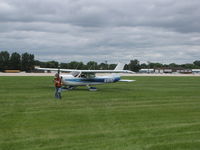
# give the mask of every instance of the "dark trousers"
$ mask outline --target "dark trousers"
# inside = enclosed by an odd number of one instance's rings
[[[55,98],[60,99],[61,99],[61,89],[62,91],[61,87],[56,87],[55,90]]]

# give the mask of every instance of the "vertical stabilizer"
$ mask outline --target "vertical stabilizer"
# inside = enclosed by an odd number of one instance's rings
[[[118,64],[114,70],[123,70],[125,65],[126,64],[120,63],[118,63]]]

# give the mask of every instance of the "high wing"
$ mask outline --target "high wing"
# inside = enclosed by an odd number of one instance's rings
[[[40,70],[49,71],[58,71],[59,70],[63,72],[70,72],[77,71],[79,70],[71,69],[65,69],[51,68],[45,68],[35,67],[36,70]]]
[[[132,73],[130,74],[134,73],[134,72],[127,70],[84,70],[70,69],[59,69],[61,72],[75,72],[76,71],[84,73]],[[58,69],[59,68],[42,68],[36,67],[35,69],[39,70],[52,71],[58,71]]]

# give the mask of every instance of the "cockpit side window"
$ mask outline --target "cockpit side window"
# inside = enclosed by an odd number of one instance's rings
[[[95,73],[85,73],[86,78],[95,78]]]
[[[71,72],[71,75],[75,76],[73,77],[86,78],[95,78],[95,73],[90,73],[84,72],[75,71]]]
[[[82,73],[81,73],[80,77],[83,78],[87,78],[86,74]]]

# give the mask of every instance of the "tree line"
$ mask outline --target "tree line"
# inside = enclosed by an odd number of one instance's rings
[[[35,63],[36,66],[39,66],[45,68],[57,68],[59,67],[65,69],[74,69],[89,70],[87,69],[94,70],[99,70],[97,69],[104,70],[113,70],[116,66],[116,64],[107,64],[106,62],[104,63],[99,63],[98,65],[98,63],[94,61],[90,61],[85,64],[86,63],[76,61],[72,61],[68,63],[63,63],[63,62],[59,64],[60,63],[56,61],[52,61],[44,62],[36,60]]]
[[[5,51],[1,51],[0,54],[0,71],[9,70],[17,70],[26,71],[28,72],[34,69],[35,60],[34,59],[34,55],[32,54],[27,53],[27,52],[20,55],[19,53],[15,52],[10,55],[9,52]]]
[[[115,68],[117,64],[108,64],[107,62],[99,63],[98,63],[94,61],[90,61],[85,64],[86,63],[76,61],[72,61],[68,63],[60,63],[56,61],[47,61],[47,62],[36,60],[34,59],[34,55],[32,54],[27,53],[27,52],[20,55],[19,53],[15,52],[11,54],[8,53],[10,52],[5,51],[1,51],[0,54],[0,71],[8,70],[8,69],[25,71],[28,72],[34,70],[34,66],[39,66],[45,68],[57,68],[59,67],[65,69],[88,69],[95,70],[93,69],[107,70],[111,70]],[[130,60],[130,62],[129,63],[125,65],[124,69],[129,70],[136,72],[137,72],[141,69],[156,68],[169,68],[190,69],[200,69],[200,60],[197,60],[192,63],[182,64],[177,64],[173,63],[167,64],[155,63],[151,62],[147,63],[140,63],[139,60],[135,59],[134,60]]]
[[[172,63],[168,64],[156,63],[152,62],[144,63],[139,64],[141,63],[136,59],[134,60],[130,60],[130,63],[127,65],[125,65],[125,69],[131,70],[137,72],[141,69],[151,69],[149,68],[153,69],[160,68],[160,69],[164,68],[179,69],[200,69],[200,60],[196,60],[192,63],[180,64]]]

